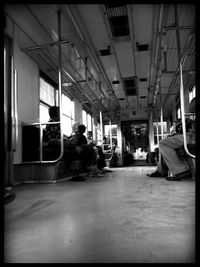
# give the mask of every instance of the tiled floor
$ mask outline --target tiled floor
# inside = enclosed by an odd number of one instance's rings
[[[4,254],[6,263],[86,263],[121,263],[195,263],[195,180],[171,182],[161,178],[150,178],[145,174],[154,171],[155,167],[139,167],[113,168],[111,173],[107,173],[104,177],[96,178],[89,178],[84,182],[72,182],[66,181],[55,184],[27,184],[15,186],[16,199],[5,205],[5,235]]]

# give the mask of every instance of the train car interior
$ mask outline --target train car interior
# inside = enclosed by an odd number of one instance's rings
[[[196,8],[195,4],[135,4],[128,3],[76,4],[16,4],[4,4],[4,173],[4,263],[191,263],[195,263],[195,178],[196,170],[195,157],[196,94],[195,35],[195,22]],[[180,145],[176,144],[175,156],[167,158],[163,151],[164,142],[178,133],[181,122]],[[75,125],[84,125],[85,129],[83,134],[86,145],[81,148],[70,143],[76,135]],[[47,141],[49,137],[49,129],[58,129],[59,133],[52,142]],[[57,120],[50,116],[51,107],[57,108]],[[178,175],[182,165],[185,169],[186,179]],[[92,160],[95,154],[95,162],[88,167],[87,161]],[[162,169],[160,177],[156,177],[158,166]],[[177,169],[174,157],[178,157]]]

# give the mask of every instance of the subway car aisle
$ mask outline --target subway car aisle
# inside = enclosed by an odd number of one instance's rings
[[[5,263],[195,263],[195,180],[186,181],[167,181],[162,178],[155,178],[147,177],[146,173],[154,171],[156,167],[140,166],[134,167],[113,168],[111,172],[99,178],[89,178],[84,182],[73,182],[66,181],[54,184],[23,184],[15,187],[16,199],[4,206],[5,236],[4,251]]]

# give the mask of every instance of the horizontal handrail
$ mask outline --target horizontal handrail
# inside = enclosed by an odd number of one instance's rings
[[[41,151],[40,156],[40,160],[34,161],[25,161],[21,162],[24,164],[37,163],[55,163],[57,162],[62,158],[63,154],[63,153],[60,153],[60,156],[55,160],[42,160],[42,150],[43,146],[42,148],[43,131],[41,129],[41,125],[48,125],[61,124],[61,121],[57,121],[55,122],[48,122],[42,123],[38,122],[27,124],[22,125],[25,126],[40,126],[40,153]],[[61,141],[60,145],[63,146],[62,138],[61,137]],[[62,148],[61,147],[61,152],[62,152]]]

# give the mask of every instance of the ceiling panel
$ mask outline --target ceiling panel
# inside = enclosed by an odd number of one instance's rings
[[[119,64],[122,77],[130,77],[135,75],[134,63],[133,58],[133,52],[131,42],[124,42],[120,43],[116,43],[115,46],[117,56]]]
[[[147,78],[148,80],[149,76],[150,62],[150,51],[144,51],[140,52],[135,52],[136,64],[136,71],[138,78]]]
[[[141,43],[145,43],[149,44],[151,43],[152,33],[152,22],[153,16],[152,18],[153,13],[153,9],[152,5],[148,5],[142,4],[141,5],[137,4],[138,5],[132,5],[133,23],[134,25],[135,41]]]
[[[101,56],[100,59],[103,65],[110,80],[111,81],[118,81],[116,80],[120,81],[120,77],[118,72],[117,67],[116,61],[114,56],[113,54],[109,56]]]
[[[109,39],[107,34],[106,31],[105,23],[100,10],[99,5],[90,5],[85,4],[81,5],[77,5],[77,8],[79,12],[80,13],[84,23],[97,51],[107,48],[109,44]]]

